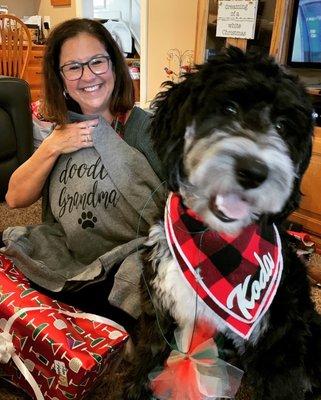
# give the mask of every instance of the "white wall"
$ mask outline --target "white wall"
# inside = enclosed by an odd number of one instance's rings
[[[176,49],[181,55],[193,53],[195,45],[197,6],[197,0],[143,0],[141,11],[143,16],[142,20],[141,37],[141,71],[141,93],[142,105],[144,106],[151,101],[161,88],[162,82],[169,79],[163,68],[168,67],[174,69],[178,66],[169,63],[168,56],[170,49]],[[176,70],[177,74],[180,71]]]
[[[93,12],[93,0],[78,0],[78,5],[77,3],[78,8],[77,12],[77,16],[89,18],[93,18],[94,13]]]
[[[118,19],[119,13],[121,14],[121,19],[127,22],[129,21],[130,0],[108,0],[108,8],[104,9],[96,9],[94,12],[94,18],[111,19]]]
[[[37,14],[44,16],[50,16],[51,28],[61,22],[75,17],[77,16],[77,0],[71,0],[71,6],[51,6],[51,0],[40,0],[39,8]]]
[[[40,0],[0,0],[0,4],[3,5],[7,5],[9,13],[16,15],[16,16],[21,18],[24,16],[29,16],[37,14],[39,8]]]

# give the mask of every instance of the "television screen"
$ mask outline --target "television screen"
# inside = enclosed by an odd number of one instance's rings
[[[288,60],[288,65],[295,67],[304,67],[321,68],[321,0],[295,0],[294,5],[292,24],[289,47]]]

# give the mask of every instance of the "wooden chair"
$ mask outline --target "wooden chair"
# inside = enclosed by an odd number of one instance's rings
[[[0,75],[22,78],[29,59],[32,43],[31,35],[28,28],[20,19],[13,15],[7,14],[0,14]]]

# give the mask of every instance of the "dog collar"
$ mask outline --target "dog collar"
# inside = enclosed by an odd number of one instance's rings
[[[205,302],[224,324],[243,338],[248,339],[254,328],[268,309],[276,293],[280,280],[283,268],[281,240],[275,224],[253,224],[248,226],[237,236],[224,235],[211,230],[205,225],[200,217],[190,209],[184,206],[181,196],[170,192],[165,209],[165,228],[167,241],[171,251],[188,283],[195,291],[200,301]]]

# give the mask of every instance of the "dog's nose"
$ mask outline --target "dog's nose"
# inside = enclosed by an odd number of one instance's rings
[[[266,164],[261,160],[256,158],[248,157],[240,157],[236,159],[235,168],[236,178],[239,184],[245,189],[251,189],[255,188],[259,186],[264,182],[268,175],[268,168]]]

